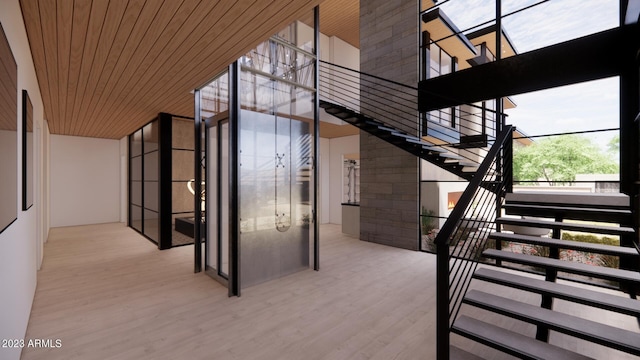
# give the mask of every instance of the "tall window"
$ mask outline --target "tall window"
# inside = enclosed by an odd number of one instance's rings
[[[448,53],[435,44],[431,44],[429,53],[430,55],[428,78],[432,78],[451,73],[453,68],[453,59]],[[430,122],[453,128],[457,128],[457,123],[456,118],[458,114],[457,108],[448,108],[432,111],[427,114],[427,120]]]

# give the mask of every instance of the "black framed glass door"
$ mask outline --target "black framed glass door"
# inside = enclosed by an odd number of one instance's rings
[[[228,284],[229,274],[229,219],[229,126],[228,113],[224,112],[206,120],[206,190],[208,207],[206,211],[205,221],[207,228],[207,236],[205,240],[205,269],[208,274],[225,284]]]

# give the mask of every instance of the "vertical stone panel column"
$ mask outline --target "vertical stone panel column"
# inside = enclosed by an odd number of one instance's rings
[[[417,250],[419,242],[419,158],[368,133],[360,133],[361,181],[360,220],[361,224],[360,239],[377,243],[408,249]],[[368,0],[360,2],[360,68],[363,72],[413,86],[418,85],[419,45],[418,0]],[[367,113],[366,104],[362,104],[362,113]],[[419,120],[416,112],[416,127]]]

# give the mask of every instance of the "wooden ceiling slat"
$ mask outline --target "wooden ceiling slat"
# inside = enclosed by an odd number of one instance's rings
[[[152,77],[157,83],[150,87],[151,93],[147,94],[146,98],[153,101],[161,94],[161,89],[170,86],[178,90],[182,93],[187,93],[193,89],[183,83],[193,83],[193,77],[186,77],[181,73],[176,72],[182,69],[203,69],[202,61],[209,62],[204,66],[210,66],[210,59],[217,54],[222,54],[230,59],[218,61],[218,63],[228,64],[238,58],[238,50],[233,51],[230,47],[235,46],[247,39],[241,31],[246,26],[246,22],[239,21],[236,19],[253,19],[257,16],[268,18],[285,13],[284,11],[272,11],[276,9],[282,10],[282,6],[274,6],[268,3],[262,3],[262,6],[240,7],[233,7],[234,12],[226,14],[210,27],[208,32],[200,36],[191,38],[194,42],[189,44],[187,52],[180,57],[169,57],[172,61],[168,67],[171,71],[161,76],[156,75]],[[220,37],[225,42],[218,46],[212,46],[216,41],[216,37]],[[212,77],[223,69],[216,69]],[[253,28],[252,31],[259,31],[259,28]]]
[[[40,22],[43,41],[46,69],[51,104],[50,105],[51,109],[50,114],[56,119],[60,119],[59,102],[59,90],[57,84],[58,74],[57,57],[57,16],[51,16],[51,14],[56,14],[56,3],[51,1],[39,1]],[[57,120],[54,126],[55,131],[63,131],[61,120]]]
[[[30,47],[40,91],[43,101],[46,105],[44,108],[44,115],[45,119],[53,119],[50,106],[51,101],[48,81],[41,29],[39,10],[37,1],[21,1],[21,7]]]
[[[160,111],[189,116],[193,114],[193,95],[188,92],[217,74],[228,64],[295,19],[308,18],[312,8],[322,0],[249,0],[245,1],[223,0],[217,1],[185,0],[115,0],[108,1],[88,0],[39,0],[20,0],[48,122],[52,133],[96,137],[121,138],[148,121]],[[338,1],[349,2],[341,7],[333,6],[334,11],[350,12],[358,7],[359,2],[352,0],[326,0],[324,4]],[[330,17],[331,11],[321,9],[321,18]],[[347,21],[349,25],[357,27],[357,21]],[[336,20],[336,27],[346,21]],[[339,36],[347,42],[352,42],[344,36]]]
[[[104,89],[99,96],[94,96],[90,108],[90,113],[99,115],[105,103],[114,91],[127,68],[136,62],[135,57],[145,51],[140,49],[147,41],[146,37],[148,33],[158,29],[157,26],[154,30],[153,24],[158,20],[161,24],[162,29],[170,19],[170,14],[175,12],[182,2],[178,1],[147,1],[125,45],[117,62],[112,71],[110,76],[104,85]],[[167,12],[165,5],[173,6],[173,10]],[[165,18],[161,17],[161,9],[165,10]],[[152,43],[147,45],[151,46]]]
[[[193,34],[189,37],[189,41],[179,48],[173,54],[169,54],[165,60],[169,63],[162,68],[171,70],[166,74],[150,73],[148,79],[156,82],[151,86],[147,86],[152,90],[144,96],[150,100],[145,107],[141,107],[139,112],[132,114],[134,118],[140,116],[142,112],[147,112],[154,108],[162,94],[159,90],[169,86],[180,90],[180,85],[175,83],[175,79],[184,80],[184,69],[197,69],[200,64],[197,59],[202,58],[198,55],[208,50],[209,60],[214,53],[225,54],[229,51],[221,46],[212,46],[217,36],[224,38],[231,34],[232,38],[226,38],[235,44],[240,40],[234,37],[242,37],[240,30],[246,23],[246,19],[250,19],[259,14],[267,18],[272,14],[264,13],[264,8],[268,9],[269,3],[261,3],[264,7],[235,4],[229,8],[206,29],[200,28],[207,31],[197,35]],[[179,93],[187,93],[192,89],[188,88]],[[238,19],[245,19],[245,21],[238,21]],[[179,72],[180,76],[176,76]]]
[[[138,21],[146,0],[131,0],[129,2],[118,29],[101,74],[88,101],[85,102],[86,114],[86,118],[94,118],[94,111],[97,101],[104,93],[106,84],[111,76],[117,63],[124,56],[128,56],[128,54],[124,54],[123,51],[130,37],[135,25]],[[86,124],[87,128],[92,124]]]
[[[17,72],[15,71],[16,65],[17,67],[15,60],[11,61],[10,59],[13,59],[13,55],[10,48],[4,43],[6,39],[0,39],[0,71],[4,72],[0,78],[4,80],[7,79],[9,80],[9,85],[14,86],[16,89],[18,84],[17,77]]]
[[[83,54],[85,50],[86,39],[89,27],[89,21],[92,8],[92,0],[75,0],[73,12],[71,40],[69,58],[69,76],[66,89],[67,93],[65,107],[66,116],[65,120],[65,130],[67,134],[76,135],[73,131],[73,122],[75,122],[72,116],[79,84],[83,60]]]
[[[8,83],[0,83],[0,107],[5,110],[10,109],[17,111],[17,106],[14,99],[18,99],[18,93],[15,91],[17,88],[7,82]],[[6,116],[6,113],[0,112],[0,117]],[[0,78],[0,79],[4,79],[1,76],[8,76],[5,74],[0,74]],[[2,63],[0,63],[0,68],[2,68]]]
[[[3,119],[7,117],[7,114],[15,113],[17,110],[17,100],[13,100],[13,98],[17,99],[17,92],[12,98],[4,88],[0,94],[0,119]],[[12,116],[8,116],[9,118],[9,123],[13,117],[14,123],[18,119]],[[0,127],[0,130],[7,130],[7,127]]]
[[[17,76],[17,64],[9,46],[9,44],[1,24],[0,25],[1,30],[0,33],[0,96],[0,130],[17,131],[18,123],[17,109],[18,105]]]
[[[95,57],[98,61],[94,61],[87,83],[87,88],[83,96],[82,105],[77,119],[81,121],[79,125],[79,131],[81,134],[86,127],[90,122],[87,111],[90,98],[98,85],[98,81],[102,75],[103,70],[109,57],[112,53],[111,50],[128,6],[128,1],[124,0],[118,0],[114,1],[109,1],[109,5],[102,29],[98,46],[96,50]]]
[[[0,83],[0,103],[5,103],[6,106],[8,101],[14,97],[19,95],[15,92],[17,88],[17,80],[10,80],[15,74],[15,70],[12,71],[8,70],[12,65],[11,63],[5,63],[0,60],[0,79],[9,79],[9,81],[4,81]],[[0,58],[6,56],[6,52],[0,49]],[[13,65],[15,69],[15,65]]]
[[[83,105],[82,102],[84,95],[87,90],[87,84],[89,76],[91,72],[103,25],[106,15],[109,3],[105,1],[93,1],[91,7],[87,33],[85,39],[81,64],[79,72],[79,79],[74,96],[73,108],[71,113],[72,115],[68,121],[72,121],[71,128],[71,134],[80,136],[82,134],[78,131],[79,127],[79,113]],[[49,119],[50,126],[53,122],[62,121],[62,119]]]
[[[67,108],[68,88],[70,64],[71,43],[74,6],[73,1],[57,1],[57,34],[58,48],[57,54],[58,76],[57,82],[58,86],[59,101],[60,111],[59,115],[62,119],[66,119],[67,115]],[[70,130],[69,122],[65,122],[64,133]]]
[[[231,8],[238,6],[247,6],[251,3],[243,2],[230,2],[203,2],[203,6],[194,11],[184,23],[187,26],[182,26],[171,38],[165,45],[149,66],[144,68],[144,73],[137,77],[139,81],[129,88],[122,96],[122,100],[115,103],[119,105],[124,102],[125,107],[141,97],[148,97],[153,91],[156,84],[150,82],[154,77],[159,76],[163,77],[166,72],[169,71],[175,62],[174,57],[182,56],[194,44],[205,35],[206,31],[214,26],[212,19],[218,18],[219,14],[224,14]],[[115,117],[121,116],[120,112],[117,111],[113,113]],[[147,92],[142,91],[146,88]]]
[[[183,89],[177,94],[187,94],[192,90],[197,79],[210,79],[224,68],[216,69],[212,72],[207,70],[210,66],[212,56],[219,54],[224,54],[229,58],[218,58],[217,64],[227,64],[235,60],[242,54],[255,46],[256,42],[243,36],[239,43],[237,38],[231,37],[226,34],[219,35],[225,39],[224,44],[216,48],[209,46],[195,46],[190,49],[201,49],[201,53],[194,55],[188,54],[185,58],[190,62],[184,66],[179,64],[173,67],[178,69],[185,68],[201,69],[200,72],[190,72],[191,78],[184,78],[179,76],[156,78],[160,81],[164,81],[177,89]],[[174,98],[164,98],[165,94],[158,92],[151,94],[146,94],[145,100],[154,102],[148,103],[146,107],[141,106],[139,111],[131,117],[136,118],[144,113],[153,114],[177,106]],[[307,6],[302,6],[295,11],[281,11],[287,7],[280,4],[277,6],[268,6],[263,10],[251,8],[263,17],[270,18],[283,14],[292,14],[283,20],[285,24],[289,24],[295,19],[304,15],[309,11]],[[270,28],[268,24],[262,24],[252,30],[258,33],[271,34],[283,28],[285,26],[277,25]],[[151,88],[155,90],[165,88],[165,83]],[[242,52],[229,48],[234,46],[246,49]],[[233,34],[239,33],[233,28],[224,28]],[[292,6],[297,2],[292,2],[288,6]],[[240,27],[243,24],[233,24]],[[102,126],[108,126],[105,121]],[[189,102],[193,103],[192,96]],[[248,18],[247,14],[242,14]],[[260,40],[264,41],[267,37]]]
[[[130,66],[122,78],[124,82],[113,95],[108,100],[107,106],[100,111],[101,117],[100,122],[107,121],[106,117],[115,117],[117,110],[123,108],[123,104],[139,83],[142,75],[151,67],[154,62],[159,60],[164,53],[165,49],[178,33],[182,30],[188,33],[191,31],[185,28],[191,29],[196,25],[193,21],[192,14],[198,14],[202,15],[208,13],[207,8],[212,4],[208,2],[201,2],[197,0],[186,0],[183,4],[176,12],[169,23],[164,27],[157,27],[161,32],[152,43],[150,40],[148,43],[153,45],[150,49],[146,47],[144,52],[140,49],[139,53],[145,53],[138,67]]]
[[[352,0],[347,1],[343,0],[325,0],[320,6],[320,29],[323,34],[330,36],[336,36],[340,38],[355,47],[359,48],[359,0],[354,1]]]
[[[167,104],[166,108],[172,108],[171,114],[189,117],[194,117],[193,113],[194,109],[193,104],[193,95],[188,93],[180,95],[171,99],[174,104]],[[106,123],[102,130],[102,133],[97,133],[98,137],[109,137],[105,135],[112,133],[115,134],[129,134],[135,131],[143,124],[144,124],[154,117],[141,117],[139,123],[121,121],[116,123],[114,122],[114,128],[110,128]],[[163,111],[159,106],[153,110],[148,111],[149,114],[157,114]]]
[[[212,55],[219,54],[225,54],[229,58],[218,58],[217,64],[226,64],[231,62],[253,47],[259,42],[243,37],[241,42],[237,43],[238,39],[227,36],[227,34],[221,34],[220,36],[226,39],[223,46],[216,48],[214,52],[209,54],[194,56],[187,56],[193,61],[188,66],[195,69],[203,69],[206,71],[210,66]],[[299,11],[281,11],[294,4],[299,4],[299,2],[292,2],[286,6],[281,3],[276,6],[268,6],[263,10],[253,8],[261,17],[268,18],[284,14],[288,14],[289,18],[285,18],[282,23],[287,24],[291,23],[294,19],[302,17],[312,10],[313,6],[300,6]],[[177,77],[171,78],[167,76],[165,80],[173,85],[176,89],[183,89],[179,94],[188,94],[193,88],[194,83],[200,85],[204,82],[193,79],[210,79],[222,70],[224,67],[210,72],[204,76],[202,72],[189,79],[185,79]],[[157,105],[153,104],[146,109],[156,109],[156,111],[163,111],[162,106],[178,106],[176,105],[168,105],[168,103],[155,96],[149,96],[148,99],[156,99]],[[271,34],[282,29],[285,25],[279,25],[269,28],[264,26],[252,30],[258,33]],[[226,45],[233,45],[247,50],[239,52],[235,49],[229,50],[224,46]],[[211,46],[193,47],[195,48],[212,50]],[[187,100],[191,103],[184,107],[192,106],[193,101],[192,97]],[[226,29],[231,33],[236,33],[236,29]],[[252,18],[248,14],[243,14],[243,18]],[[176,81],[182,81],[186,86],[182,87],[180,83],[176,83]],[[197,59],[202,59],[203,63],[196,63]],[[261,38],[260,41],[264,41],[268,36]],[[175,99],[167,99],[167,101],[171,101]],[[242,24],[233,24],[235,25],[242,26]],[[189,75],[193,76],[193,72]]]
[[[125,91],[127,85],[136,75],[140,73],[139,69],[144,68],[144,61],[151,61],[149,59],[154,59],[161,50],[157,43],[164,37],[176,32],[179,27],[194,10],[199,3],[196,1],[189,0],[184,2],[176,1],[165,1],[159,13],[154,19],[149,29],[141,40],[135,52],[129,62],[121,72],[115,72],[118,74],[115,85],[112,86],[110,91],[99,105],[96,111],[102,122],[106,118],[110,118],[115,105],[120,103],[119,99]],[[157,53],[153,50],[157,45]]]

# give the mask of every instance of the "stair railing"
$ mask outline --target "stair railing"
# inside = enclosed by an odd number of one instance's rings
[[[512,148],[514,127],[508,124],[499,135],[452,211],[435,238],[437,265],[436,294],[437,308],[437,360],[449,359],[449,338],[450,328],[458,314],[462,300],[468,288],[482,252],[488,246],[488,235],[495,230],[495,220],[506,193],[512,188]]]
[[[320,61],[319,75],[320,79],[319,93],[322,100],[332,102],[382,122],[386,125],[397,129],[411,135],[421,137],[423,130],[418,109],[418,89],[414,87],[373,75],[351,69],[324,61]],[[445,120],[431,113],[426,127],[433,126],[431,130],[441,141],[432,145],[439,147],[455,147],[459,144],[445,140],[450,138],[450,132],[458,132],[468,135],[481,135],[483,123],[481,112],[496,112],[476,105],[469,104],[470,108],[478,109],[478,114],[459,109],[456,120],[457,128],[450,128],[449,132],[443,130],[440,120]],[[487,154],[487,150],[483,148],[459,148],[456,153],[468,161],[478,164]],[[485,126],[486,131],[496,132],[491,126]],[[487,140],[491,143],[495,140],[490,135]]]

